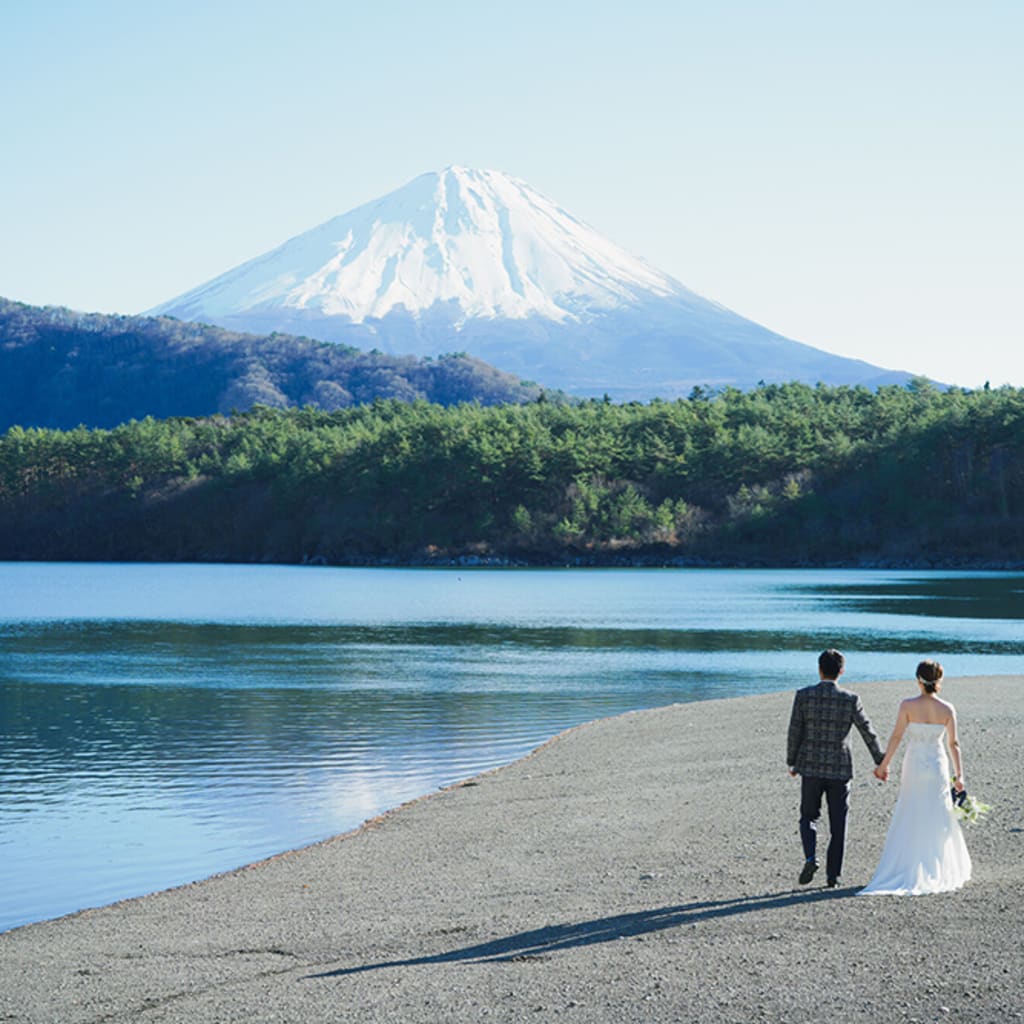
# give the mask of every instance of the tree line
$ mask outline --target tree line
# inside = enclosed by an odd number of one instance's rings
[[[921,380],[878,389],[789,384],[691,394],[688,399],[622,404],[593,400],[572,404],[538,400],[521,405],[454,405],[389,399],[337,410],[259,407],[231,416],[146,418],[107,429],[10,428],[0,439],[0,558],[262,561],[345,564],[442,562],[456,557],[545,563],[1009,566],[1024,563],[1024,391],[1011,388],[942,391]]]

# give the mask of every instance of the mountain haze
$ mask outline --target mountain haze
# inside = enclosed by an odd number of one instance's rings
[[[759,381],[878,385],[905,382],[910,375],[835,356],[777,334],[700,295],[617,246],[522,181],[500,172],[453,167],[418,177],[396,191],[335,218],[150,311],[262,334],[280,330],[360,347],[423,356],[461,349],[506,371],[570,393],[632,399],[685,394],[696,385],[751,387]]]

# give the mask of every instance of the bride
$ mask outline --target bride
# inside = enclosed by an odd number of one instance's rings
[[[945,743],[949,745],[954,771],[954,789],[964,791],[964,773],[957,731],[956,711],[952,704],[938,697],[944,669],[935,661],[922,661],[916,669],[920,696],[902,701],[884,757],[874,772],[884,782],[889,776],[889,766],[905,733],[908,739],[898,797],[880,861],[870,882],[859,894],[919,895],[960,889],[971,877],[971,860],[953,810],[949,783],[950,775]]]

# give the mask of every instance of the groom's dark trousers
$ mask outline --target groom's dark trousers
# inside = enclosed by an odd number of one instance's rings
[[[817,822],[820,817],[823,796],[827,800],[830,834],[826,862],[826,876],[831,879],[837,879],[841,875],[845,846],[847,817],[849,805],[850,781],[803,776],[801,780],[800,831],[805,859],[816,859]]]

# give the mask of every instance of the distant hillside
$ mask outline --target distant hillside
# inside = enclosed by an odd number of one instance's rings
[[[137,317],[80,313],[57,307],[35,307],[0,298],[0,432],[14,425],[64,429],[82,425],[105,428],[142,417],[200,416],[248,409],[257,404],[274,407],[311,405],[330,411],[383,399],[424,400],[445,406],[473,400],[485,405],[531,401],[541,390],[464,353],[435,359],[388,355],[287,335],[256,336],[166,317]]]

